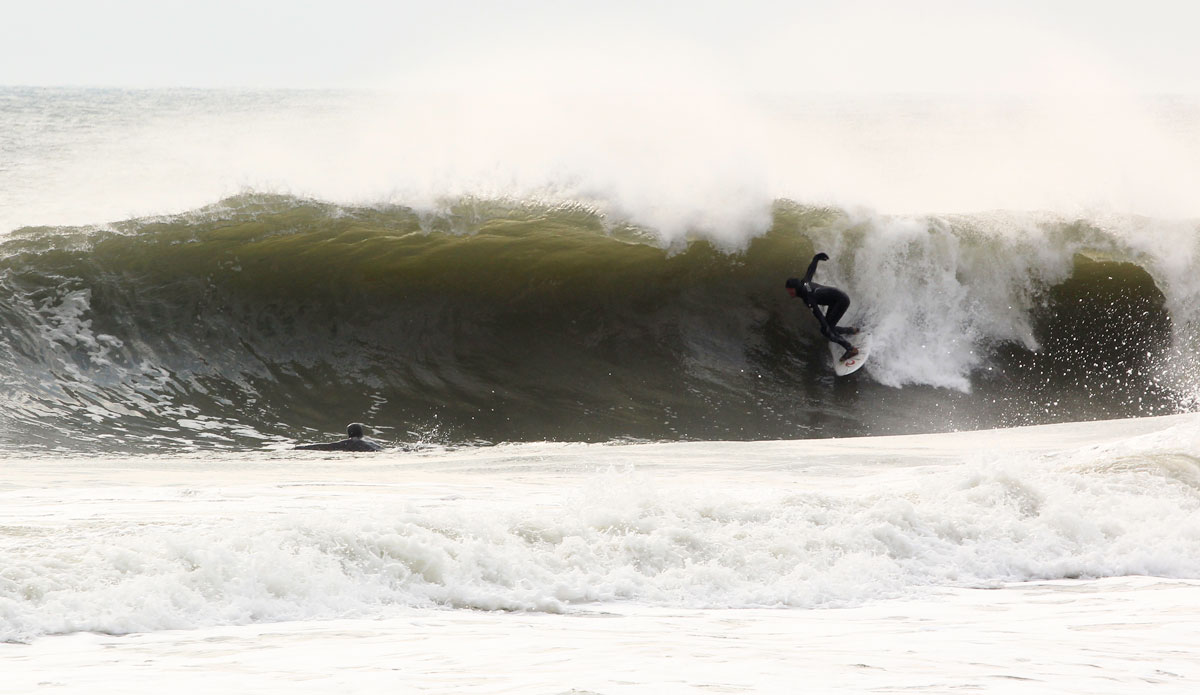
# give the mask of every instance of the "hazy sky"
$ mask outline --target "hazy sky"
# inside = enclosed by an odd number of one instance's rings
[[[704,87],[795,93],[808,91],[1009,93],[1053,90],[1200,93],[1200,1],[969,0],[720,2],[631,0],[576,2],[569,0],[397,0],[3,0],[0,30],[0,85],[327,87],[473,87],[537,82],[578,89]]]

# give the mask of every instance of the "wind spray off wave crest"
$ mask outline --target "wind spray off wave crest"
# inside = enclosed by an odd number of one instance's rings
[[[0,149],[12,155],[0,176],[0,231],[36,225],[79,225],[194,209],[248,189],[310,197],[345,204],[394,203],[432,212],[445,201],[471,197],[583,203],[614,219],[650,230],[667,245],[698,235],[735,250],[770,227],[772,202],[779,199],[911,215],[1044,210],[1059,214],[1140,213],[1156,219],[1200,218],[1194,191],[1200,188],[1200,106],[1183,100],[1145,101],[816,98],[796,101],[729,91],[701,81],[658,92],[611,85],[610,91],[571,90],[562,82],[469,92],[431,85],[391,93],[71,90],[0,89],[11,122],[0,121]]]

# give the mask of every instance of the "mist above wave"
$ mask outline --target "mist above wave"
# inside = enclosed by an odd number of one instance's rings
[[[780,197],[818,205],[865,208],[885,214],[973,213],[985,210],[1047,211],[1065,214],[1141,213],[1156,218],[1200,217],[1193,191],[1200,189],[1200,105],[1182,100],[1139,100],[1110,98],[828,97],[783,98],[730,93],[701,83],[654,91],[611,87],[601,92],[521,82],[509,90],[422,86],[409,91],[375,92],[1,90],[0,145],[10,163],[0,174],[4,202],[0,230],[32,225],[95,224],[131,216],[180,212],[250,188],[357,204],[397,203],[433,211],[441,201],[465,196],[582,202],[618,219],[652,230],[667,244],[695,234],[735,248],[770,227],[772,202]]]

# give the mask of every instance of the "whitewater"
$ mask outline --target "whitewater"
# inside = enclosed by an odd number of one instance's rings
[[[815,98],[798,101],[682,93],[655,99],[563,95],[1,88],[0,93],[0,463],[0,692],[280,692],[950,692],[1189,692],[1200,673],[1195,651],[1200,583],[1200,274],[1195,273],[1200,244],[1200,105],[1184,99]],[[817,278],[851,293],[851,319],[873,330],[872,361],[852,378],[835,379],[811,319],[782,289],[818,250],[831,255]],[[388,448],[372,456],[293,451],[295,443],[335,439],[357,420]]]
[[[3,654],[7,691],[124,689],[130,692],[329,691],[579,692],[863,690],[943,692],[967,687],[992,692],[1187,692],[1200,672],[1195,651],[1200,530],[1196,415],[953,434],[737,443],[531,444],[353,457],[279,452],[196,456],[6,460],[4,489]]]

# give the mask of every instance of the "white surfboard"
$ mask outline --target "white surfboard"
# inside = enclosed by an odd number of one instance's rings
[[[837,376],[845,376],[856,371],[864,365],[869,355],[870,342],[868,334],[861,330],[858,334],[845,336],[860,352],[846,361],[841,361],[841,355],[845,352],[844,348],[835,343],[828,343],[834,364],[834,371]]]

